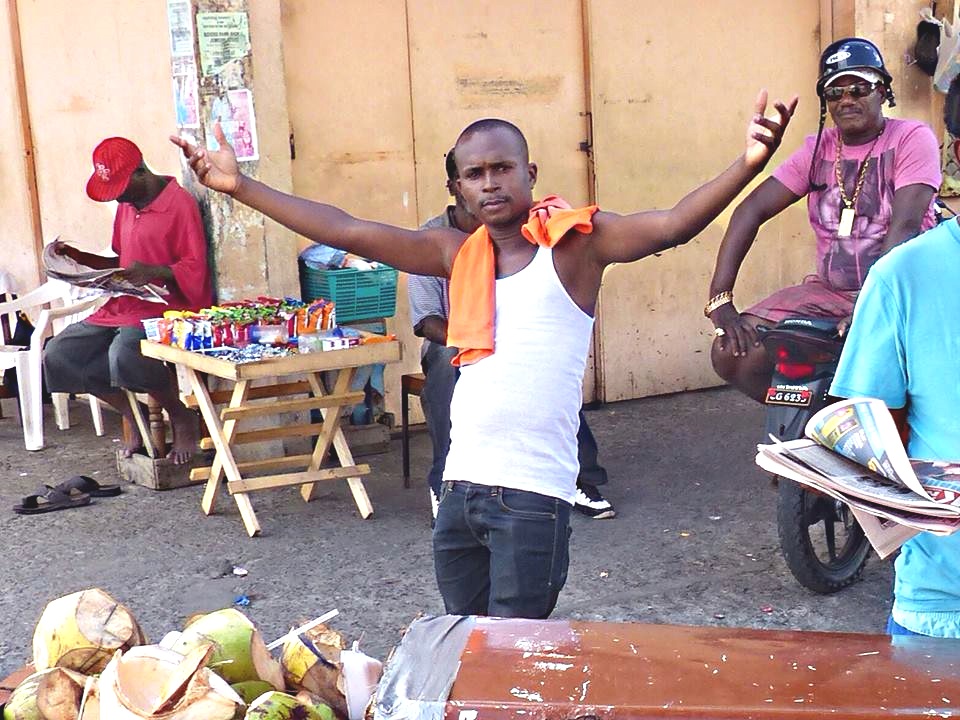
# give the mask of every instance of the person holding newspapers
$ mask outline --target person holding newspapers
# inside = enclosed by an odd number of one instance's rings
[[[960,402],[960,226],[955,218],[886,253],[870,270],[856,304],[848,339],[830,392],[839,397],[871,396],[879,399],[895,412],[904,413],[908,427],[907,454],[912,458],[934,461],[960,462],[960,421],[956,418]],[[960,532],[942,537],[923,531],[905,542],[895,564],[894,604],[886,627],[889,634],[960,638]]]
[[[212,278],[207,261],[207,245],[197,202],[174,178],[153,173],[145,164],[140,148],[127,138],[111,137],[98,144],[92,155],[94,171],[86,185],[87,195],[96,202],[117,202],[112,241],[113,256],[96,255],[57,241],[49,252],[65,256],[91,270],[115,269],[115,279],[139,288],[153,283],[164,288],[166,303],[161,310],[149,300],[127,294],[111,297],[99,310],[86,319],[68,327],[48,342],[43,355],[44,377],[51,392],[89,393],[112,406],[135,428],[136,424],[124,390],[149,393],[169,415],[174,438],[168,457],[175,465],[189,462],[198,442],[197,416],[180,401],[174,374],[163,362],[142,356],[139,342],[146,337],[140,322],[167,310],[198,310],[212,303]],[[127,458],[140,448],[140,437],[136,435],[125,439],[122,451]]]

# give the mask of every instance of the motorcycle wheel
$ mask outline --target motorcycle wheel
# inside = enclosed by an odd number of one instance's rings
[[[870,543],[846,505],[827,496],[809,491],[794,481],[780,477],[778,481],[778,531],[782,553],[791,572],[800,584],[812,591],[822,594],[834,593],[850,585],[862,574],[870,549]]]

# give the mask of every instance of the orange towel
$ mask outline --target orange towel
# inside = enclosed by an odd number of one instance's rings
[[[494,353],[495,280],[496,276],[494,249],[485,226],[481,227],[466,239],[455,257],[449,284],[450,311],[447,339],[448,345],[458,348],[459,352],[451,363],[456,366],[470,365]],[[522,235],[533,244],[551,248],[572,229],[587,234],[593,231],[592,216],[598,210],[596,205],[573,210],[564,200],[556,196],[548,196],[532,207],[527,223],[522,227]]]

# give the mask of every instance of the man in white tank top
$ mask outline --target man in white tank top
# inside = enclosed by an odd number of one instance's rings
[[[746,133],[746,149],[729,168],[679,201],[673,208],[622,215],[598,210],[592,217],[592,233],[569,230],[551,249],[532,244],[520,233],[531,211],[538,167],[530,162],[525,138],[515,126],[503,120],[482,119],[464,129],[455,146],[459,189],[471,213],[482,222],[492,244],[495,261],[494,353],[462,368],[451,408],[452,434],[441,503],[434,533],[434,557],[438,583],[448,613],[543,618],[551,613],[567,575],[570,510],[575,496],[577,414],[595,304],[604,268],[611,263],[631,262],[684,243],[699,234],[765,166],[781,140],[798,99],[775,104],[775,118],[765,118],[768,97],[761,91]],[[448,277],[467,235],[452,228],[412,230],[356,219],[338,208],[284,194],[240,173],[235,155],[218,125],[213,128],[221,150],[209,151],[172,136],[202,183],[260,211],[305,237],[415,274]]]
[[[421,351],[421,365],[425,378],[421,401],[434,455],[427,478],[432,517],[436,520],[442,488],[442,481],[450,440],[450,410],[454,389],[460,373],[451,362],[457,353],[457,348],[447,346],[447,329],[449,312],[448,279],[428,276],[408,275],[408,295],[411,320],[415,335],[424,338]],[[597,486],[607,483],[607,472],[599,463],[597,443],[581,409],[577,434],[577,451],[579,467],[574,508],[587,516],[598,519],[615,518],[615,511],[611,503],[604,498]],[[456,202],[420,226],[420,230],[438,227],[456,228],[469,235],[479,227],[479,222],[469,212],[456,186],[457,174],[454,148],[445,154],[446,189]]]

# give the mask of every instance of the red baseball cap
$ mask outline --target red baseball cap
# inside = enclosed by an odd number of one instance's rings
[[[136,144],[125,138],[119,137],[112,137],[104,140],[93,150],[92,159],[95,170],[87,182],[86,191],[90,198],[99,202],[113,201],[124,192],[134,171],[138,168],[143,159],[142,153]]]

